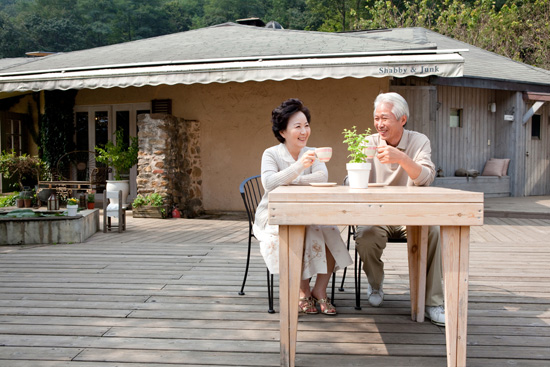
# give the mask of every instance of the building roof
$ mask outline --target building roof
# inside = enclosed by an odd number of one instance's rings
[[[520,81],[550,86],[550,72],[523,64],[421,28],[408,28],[346,33],[331,33],[265,28],[230,23],[141,40],[36,58],[0,60],[0,92],[35,90],[101,88],[169,84],[180,84],[298,79],[311,78],[315,79],[353,77],[416,76],[457,77],[464,75],[469,77]],[[499,68],[507,68],[509,72],[499,72]]]
[[[525,83],[537,85],[545,85],[550,87],[550,71],[525,64],[486,50],[423,28],[400,28],[377,32],[365,32],[366,37],[380,41],[404,41],[411,40],[410,35],[412,31],[415,36],[411,42],[428,43],[436,44],[438,48],[447,49],[467,49],[467,52],[460,52],[465,61],[464,66],[464,77],[469,78],[481,79],[506,82],[509,83]],[[358,32],[360,36],[364,32]]]

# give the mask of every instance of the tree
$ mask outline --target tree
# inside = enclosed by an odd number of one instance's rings
[[[450,0],[438,1],[420,0],[406,1],[376,0],[368,2],[366,17],[361,17],[357,25],[358,29],[392,28],[401,27],[424,27],[445,35],[528,64],[550,69],[550,0],[510,0],[506,2],[501,1],[497,3],[491,0],[478,0],[466,1]]]
[[[528,64],[550,69],[550,0],[301,0],[53,0],[0,0],[0,57],[22,57],[28,51],[51,51],[64,52],[118,43],[209,26],[248,17],[258,17],[267,22],[271,20],[278,21],[285,29],[301,29],[332,32],[399,27],[423,27]]]

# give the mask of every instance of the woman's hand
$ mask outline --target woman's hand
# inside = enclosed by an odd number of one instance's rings
[[[305,168],[312,166],[315,160],[316,159],[314,150],[308,150],[300,157],[300,161],[304,167]]]

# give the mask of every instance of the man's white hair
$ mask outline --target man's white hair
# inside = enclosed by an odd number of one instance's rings
[[[374,110],[375,112],[379,105],[383,103],[387,103],[392,104],[392,108],[391,112],[393,113],[397,120],[398,120],[405,115],[408,122],[409,116],[409,109],[408,104],[402,96],[397,93],[393,92],[387,93],[382,93],[378,95],[374,102]]]

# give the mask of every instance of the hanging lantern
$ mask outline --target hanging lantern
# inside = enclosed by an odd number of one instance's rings
[[[87,206],[86,198],[86,194],[81,194],[79,197],[79,208],[86,208]]]
[[[47,205],[47,209],[50,211],[60,210],[59,209],[59,201],[55,193],[52,193],[48,199]]]

